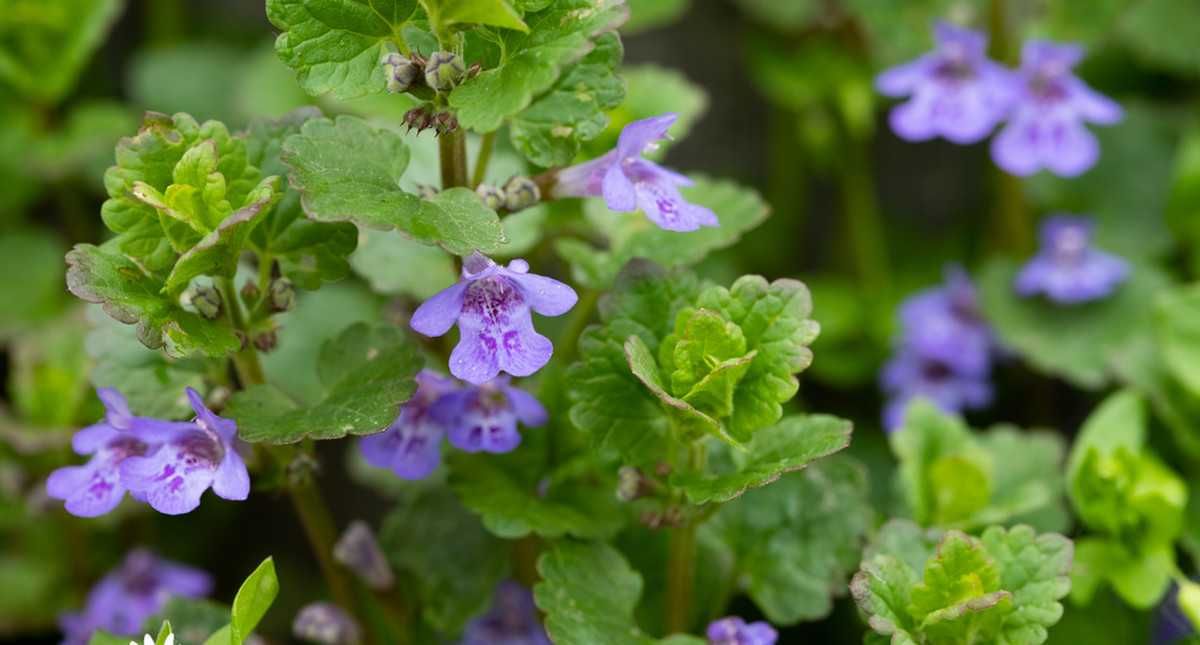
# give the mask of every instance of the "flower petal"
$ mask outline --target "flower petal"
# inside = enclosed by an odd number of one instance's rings
[[[117,466],[110,457],[102,454],[96,456],[84,466],[65,467],[52,472],[47,482],[47,493],[52,497],[66,501],[64,507],[69,513],[81,517],[94,517],[106,514],[116,508],[123,497],[126,490],[120,479]]]
[[[215,474],[212,483],[213,492],[224,499],[238,501],[247,499],[250,491],[250,480],[246,466],[238,452],[231,447],[226,452],[225,456]]]
[[[570,310],[578,301],[577,293],[568,285],[552,278],[530,273],[518,273],[505,270],[505,276],[519,287],[525,300],[532,309],[543,316],[559,316]]]
[[[640,156],[649,145],[665,137],[670,127],[674,124],[678,117],[676,113],[666,113],[664,114],[635,121],[625,126],[620,135],[617,148],[619,159]]]
[[[510,386],[504,386],[503,390],[513,411],[522,424],[532,427],[538,427],[544,425],[548,420],[548,413],[536,397],[522,389]]]
[[[417,332],[430,337],[436,337],[444,335],[454,324],[462,310],[464,293],[469,283],[465,282],[460,282],[445,289],[422,303],[414,313],[410,321],[410,326]]]
[[[603,176],[602,193],[608,208],[614,211],[625,212],[635,210],[637,203],[637,196],[635,186],[631,179],[626,175],[624,167],[619,163],[615,163],[608,168]]]
[[[196,415],[197,422],[202,427],[217,433],[227,441],[232,439],[236,433],[236,422],[220,417],[206,407],[203,397],[194,388],[188,387],[184,390]]]
[[[534,329],[528,313],[516,319],[515,324],[501,330],[496,354],[499,369],[518,377],[528,376],[538,371],[549,361],[553,352],[553,345],[549,339],[537,333]],[[472,382],[476,384],[482,384],[482,382]]]
[[[638,182],[637,187],[638,205],[648,218],[663,229],[680,232],[694,231],[705,225],[714,225],[715,215],[709,210],[702,207],[689,208],[689,204],[685,202],[677,189],[669,184],[646,182]]]
[[[117,389],[109,387],[100,387],[95,390],[106,410],[106,418],[110,425],[120,429],[129,429],[128,421],[133,417],[125,397]]]
[[[175,515],[187,513],[198,507],[202,493],[212,484],[216,469],[215,463],[211,467],[199,468],[187,463],[187,456],[181,445],[169,444],[159,449],[154,455],[146,457],[131,457],[124,460],[120,467],[121,480],[130,490],[140,493],[151,507],[164,514]]]
[[[101,449],[119,435],[118,431],[106,422],[86,427],[76,432],[71,441],[73,450],[78,454],[83,455],[91,454]]]

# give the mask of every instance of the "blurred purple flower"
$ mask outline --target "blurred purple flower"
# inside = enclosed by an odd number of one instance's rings
[[[186,394],[197,417],[192,422],[181,426],[169,433],[161,447],[152,454],[128,457],[120,465],[120,479],[130,491],[159,512],[170,515],[187,513],[198,507],[202,493],[211,487],[215,494],[225,499],[239,501],[248,498],[250,481],[246,466],[236,448],[236,424],[231,420],[217,416],[205,406],[203,399],[193,388],[186,388]]]
[[[293,621],[292,629],[293,635],[302,640],[323,645],[357,645],[361,640],[361,631],[354,619],[345,611],[336,605],[326,602],[316,602],[304,606],[297,614]]]
[[[367,462],[373,466],[392,470],[398,477],[410,480],[423,479],[433,472],[440,462],[440,448],[445,429],[443,421],[435,412],[443,399],[460,388],[459,384],[451,378],[442,376],[430,370],[423,370],[416,375],[418,387],[412,398],[401,406],[399,414],[395,420],[385,431],[360,439],[360,449]]]
[[[495,590],[491,607],[486,613],[470,621],[466,626],[459,645],[552,645],[539,620],[530,591],[515,581],[508,580],[500,583]]]
[[[889,122],[894,132],[904,140],[923,141],[939,136],[955,143],[970,144],[985,138],[1008,113],[1014,94],[1013,72],[986,58],[987,39],[984,34],[945,22],[938,22],[934,28],[937,45],[935,50],[916,59],[883,72],[876,80],[877,89],[886,96],[912,98],[890,111]]]
[[[64,636],[64,645],[80,645],[87,643],[92,633],[101,630],[117,635],[132,636],[141,633],[145,621],[162,609],[170,597],[200,598],[208,594],[212,587],[211,577],[205,572],[162,559],[145,549],[137,549],[128,553],[123,563],[100,580],[89,593],[83,611],[62,614],[59,620]]]
[[[522,259],[512,260],[506,268],[477,252],[464,260],[461,281],[426,300],[415,312],[410,323],[414,330],[431,337],[442,336],[457,322],[460,332],[460,341],[451,354],[449,366],[454,376],[476,385],[490,381],[502,371],[517,376],[530,376],[547,363],[553,352],[551,341],[534,330],[530,310],[546,316],[558,316],[570,310],[578,299],[572,287],[553,279],[530,273],[528,264]]]
[[[944,285],[917,293],[902,303],[900,309],[901,343],[923,358],[935,360],[945,364],[954,371],[971,374],[982,374],[988,372],[993,341],[992,333],[983,319],[978,307],[976,290],[969,277],[960,267],[952,266],[946,272]]]
[[[625,126],[620,135],[617,147],[599,158],[564,169],[558,173],[554,193],[558,197],[577,197],[602,196],[610,210],[621,212],[630,212],[641,209],[652,222],[666,230],[683,232],[720,225],[717,216],[711,209],[686,202],[678,190],[693,184],[690,179],[643,158],[642,154],[657,149],[657,141],[667,138],[667,131],[677,118],[676,114],[668,113],[633,122]]]
[[[392,588],[395,582],[395,575],[374,533],[365,521],[355,519],[345,530],[334,546],[333,553],[335,560],[353,572],[371,589],[382,591]]]
[[[155,454],[163,442],[179,430],[191,427],[189,423],[165,421],[133,416],[124,397],[114,388],[98,388],[97,393],[106,410],[105,418],[100,422],[77,432],[72,439],[72,447],[80,455],[93,455],[86,465],[60,468],[51,473],[47,482],[47,492],[50,497],[65,500],[65,507],[68,512],[81,517],[94,517],[110,512],[119,504],[127,489],[120,472],[121,466],[127,459]]]
[[[926,358],[909,349],[901,349],[900,353],[887,363],[881,373],[881,386],[889,399],[884,409],[883,421],[885,430],[892,431],[902,427],[905,413],[909,403],[915,398],[926,398],[944,411],[952,413],[968,409],[976,409],[988,405],[992,398],[992,386],[988,381],[986,372],[974,374],[957,372],[946,364],[933,359]]]
[[[709,623],[706,632],[709,645],[775,645],[778,636],[776,630],[766,622],[760,621],[747,624],[742,618],[734,616],[728,616]]]
[[[1150,641],[1152,645],[1173,645],[1185,642],[1188,637],[1196,634],[1196,630],[1178,603],[1179,588],[1178,584],[1173,584],[1168,592],[1163,598],[1154,614],[1152,636]]]
[[[880,386],[888,399],[883,412],[884,430],[892,431],[902,426],[905,411],[912,398],[925,397],[949,413],[986,406],[991,400],[993,390],[988,380],[995,340],[978,307],[976,291],[967,274],[959,266],[947,269],[944,285],[916,293],[900,305],[901,332],[896,353],[880,373]]]
[[[1093,224],[1089,218],[1062,215],[1047,218],[1041,229],[1041,250],[1024,267],[1016,278],[1015,289],[1020,295],[1028,297],[1041,293],[1054,302],[1062,304],[1082,303],[1107,297],[1128,278],[1129,264],[1122,258],[1096,249],[1091,244]]]
[[[520,444],[521,436],[517,429],[518,421],[528,426],[537,427],[545,424],[548,418],[546,410],[537,399],[525,391],[510,385],[508,377],[501,376],[484,385],[466,388],[457,392],[447,395],[438,409],[438,415],[444,419],[450,443],[465,452],[480,452],[503,453],[512,451]]]
[[[1060,176],[1077,176],[1090,168],[1099,158],[1099,145],[1094,135],[1084,125],[1084,121],[1108,126],[1121,120],[1124,113],[1118,104],[1095,91],[1072,73],[1072,68],[1083,58],[1084,50],[1080,45],[1035,41],[1026,42],[1022,54],[1022,61],[1015,87],[1016,100],[1006,126],[992,142],[992,155],[996,163],[1009,173],[1026,177],[1045,167]]]

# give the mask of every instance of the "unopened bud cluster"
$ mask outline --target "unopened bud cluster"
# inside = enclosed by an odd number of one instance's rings
[[[419,133],[427,129],[433,128],[440,135],[457,130],[459,126],[457,118],[452,112],[444,111],[435,113],[428,105],[410,109],[403,117],[403,122],[409,131],[415,130]]]
[[[512,212],[518,211],[535,205],[541,200],[540,190],[536,182],[527,177],[514,176],[502,187],[486,184],[480,184],[476,189],[476,193],[487,207],[496,210],[503,209]]]
[[[434,92],[445,93],[451,91],[465,80],[479,73],[481,67],[477,64],[467,67],[462,58],[453,52],[443,51],[433,52],[427,59],[415,53],[405,55],[395,51],[384,54],[380,61],[385,75],[387,90],[392,93],[403,93],[417,89],[422,83]]]
[[[222,299],[218,290],[210,285],[195,285],[185,290],[181,296],[182,305],[193,309],[201,316],[209,320],[216,320],[222,314]]]

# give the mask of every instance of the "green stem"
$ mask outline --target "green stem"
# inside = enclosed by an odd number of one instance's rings
[[[467,158],[465,142],[465,134],[461,127],[438,136],[441,177],[443,190],[455,187],[468,187],[467,164]]]
[[[1026,201],[1021,179],[1006,173],[997,167],[993,182],[995,207],[991,219],[991,239],[994,250],[1016,254],[1024,254],[1031,250],[1033,245],[1033,227],[1032,214]],[[1008,23],[1009,15],[1005,0],[990,0],[988,13],[991,54],[996,60],[1007,63],[1015,62],[1015,52]]]
[[[244,340],[244,345],[232,358],[235,370],[242,388],[264,383],[265,377],[258,355],[248,336],[248,328],[238,293],[231,278],[223,278],[217,283],[226,311],[233,328],[241,333]]]
[[[482,137],[479,150],[478,150],[474,166],[470,187],[474,188],[480,185],[484,180],[486,176],[486,172],[494,147],[496,135],[495,131],[484,134]]]
[[[843,212],[847,229],[846,233],[855,272],[865,287],[873,290],[884,291],[890,286],[890,265],[883,224],[879,210],[874,181],[872,176],[865,142],[854,141],[848,146],[847,156],[839,174]]]
[[[667,633],[685,633],[689,630],[691,598],[694,585],[695,543],[696,525],[686,519],[684,525],[670,529],[667,569],[667,593],[665,611],[665,624]]]
[[[357,614],[357,605],[350,580],[331,558],[336,538],[336,529],[328,508],[312,478],[305,477],[289,487],[290,497],[299,517],[308,540],[317,558],[319,566],[336,603],[351,612]]]

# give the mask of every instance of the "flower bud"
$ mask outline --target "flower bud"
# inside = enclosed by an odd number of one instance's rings
[[[276,330],[272,329],[257,334],[253,336],[253,343],[256,349],[261,352],[270,352],[276,347],[278,340]]]
[[[531,178],[520,176],[514,176],[504,186],[505,200],[505,205],[508,210],[515,212],[532,206],[540,202],[540,190],[535,182]]]
[[[261,295],[258,285],[253,280],[247,280],[243,286],[240,292],[243,301],[246,305],[251,306],[258,300]]]
[[[625,502],[631,501],[638,498],[641,494],[642,482],[642,476],[640,472],[637,468],[629,466],[622,466],[618,472],[618,481],[616,493],[618,500]]]
[[[156,350],[162,348],[164,344],[163,336],[160,329],[150,327],[144,324],[137,324],[135,332],[137,339],[147,348]]]
[[[428,107],[423,106],[411,109],[404,114],[403,121],[409,131],[415,129],[419,133],[428,128],[433,126],[434,122],[434,118]]]
[[[457,130],[459,125],[457,118],[452,112],[441,112],[434,116],[433,122],[434,127],[438,134],[444,134]]]
[[[350,524],[334,546],[333,553],[335,560],[358,575],[368,587],[381,591],[389,589],[394,585],[395,579],[393,572],[373,533],[367,524],[359,519]]]
[[[294,306],[295,296],[295,291],[291,281],[284,277],[277,277],[270,282],[269,289],[269,301],[270,307],[273,312],[284,312],[289,310]]]
[[[220,316],[222,309],[222,300],[220,294],[214,287],[206,285],[197,285],[184,291],[181,298],[185,305],[190,304],[198,314],[209,320],[214,320]]]
[[[391,93],[402,93],[408,90],[421,72],[421,67],[415,62],[399,53],[392,52],[384,55],[381,61],[387,81],[387,90]]]
[[[359,627],[345,611],[331,603],[317,602],[303,607],[293,621],[292,632],[298,639],[322,645],[356,645],[361,639]]]
[[[461,58],[450,52],[440,51],[432,54],[426,63],[424,71],[426,84],[436,91],[443,92],[451,90],[461,82],[466,74],[466,68]]]
[[[417,195],[422,199],[431,199],[437,195],[439,191],[433,185],[417,183],[416,187]]]
[[[487,184],[481,184],[476,188],[476,192],[482,201],[484,205],[493,210],[500,210],[506,206],[506,196],[504,191],[497,187]]]

